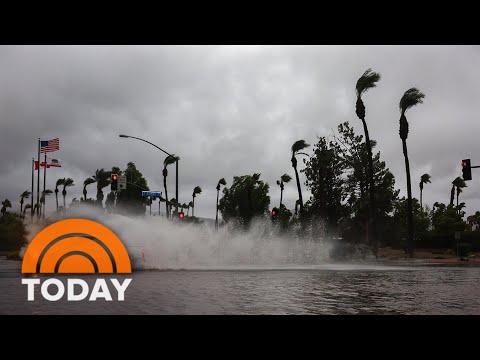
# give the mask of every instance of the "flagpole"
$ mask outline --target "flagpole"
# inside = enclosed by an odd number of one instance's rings
[[[34,167],[35,161],[33,156],[32,159],[32,183],[31,200],[31,222],[33,222],[34,206],[33,208],[34,198]]]
[[[43,202],[43,207],[42,218],[45,219],[46,201],[45,186],[46,188],[46,179],[47,161],[47,156],[45,152],[44,172],[44,178],[43,189],[43,193],[42,193],[44,201]]]
[[[38,138],[38,158],[37,156],[38,162],[37,181],[37,219],[39,218],[39,214],[38,209],[40,201],[40,195],[39,191],[40,183],[40,145],[40,138]]]

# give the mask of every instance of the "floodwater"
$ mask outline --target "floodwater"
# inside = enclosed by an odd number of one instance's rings
[[[90,293],[97,278],[105,278],[114,300],[108,301],[102,298],[92,301],[85,300],[72,302],[66,301],[66,295],[58,301],[48,301],[42,298],[39,284],[34,289],[35,301],[27,301],[27,285],[21,285],[20,262],[0,258],[0,314],[480,314],[480,268],[383,266],[379,265],[329,264],[318,266],[254,267],[230,267],[221,269],[136,271],[129,276],[83,275],[55,275],[65,284],[68,278],[83,278],[90,286]],[[110,281],[112,277],[119,279],[132,278],[131,285],[126,289],[124,301],[117,301],[117,292]],[[56,293],[56,285],[51,285],[48,289],[52,294]],[[43,282],[49,276],[38,276]]]

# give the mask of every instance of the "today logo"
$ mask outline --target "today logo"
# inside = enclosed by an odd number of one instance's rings
[[[94,221],[83,219],[67,219],[55,223],[42,230],[30,243],[23,258],[22,267],[22,273],[27,274],[131,274],[130,258],[126,249],[122,242],[110,229]],[[42,296],[49,301],[57,301],[65,295],[65,286],[61,280],[54,278],[49,278],[42,283],[40,288]],[[67,301],[79,301],[87,298],[89,291],[88,283],[82,279],[74,278],[67,278]],[[106,279],[98,278],[95,283],[90,294],[89,301],[96,301],[99,297],[109,301],[113,300]],[[124,301],[126,291],[132,279],[128,278],[121,283],[113,277],[110,281],[117,291],[117,301]],[[21,283],[27,286],[27,293],[28,301],[34,301],[34,292],[35,286],[41,283],[40,278],[24,278]],[[77,288],[81,288],[81,292],[76,292]]]

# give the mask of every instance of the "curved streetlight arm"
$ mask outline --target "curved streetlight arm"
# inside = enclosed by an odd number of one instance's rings
[[[137,137],[126,135],[122,135],[122,134],[118,136],[124,138],[131,138],[139,140],[147,143],[155,147],[163,152],[169,156],[172,156],[172,154],[170,154],[161,148],[154,144],[146,140]]]

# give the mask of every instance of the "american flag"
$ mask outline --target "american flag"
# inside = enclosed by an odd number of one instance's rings
[[[59,150],[59,139],[57,138],[54,139],[45,141],[41,141],[41,153],[45,153],[52,152]]]

